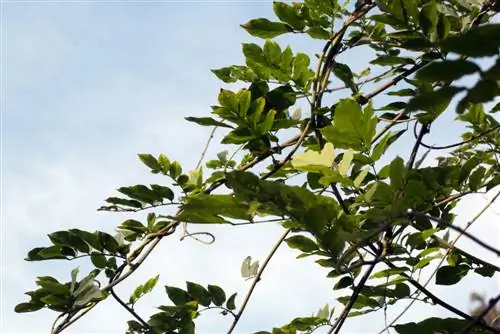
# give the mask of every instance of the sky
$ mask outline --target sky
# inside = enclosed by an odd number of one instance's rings
[[[221,87],[226,87],[208,70],[243,62],[241,42],[262,42],[248,35],[239,25],[255,17],[272,17],[271,1],[182,2],[160,1],[155,2],[137,1],[120,2],[88,1],[12,1],[2,3],[2,97],[1,101],[2,127],[1,298],[1,333],[47,333],[57,314],[51,310],[17,315],[13,310],[15,305],[28,299],[23,293],[36,288],[34,282],[37,276],[50,275],[64,281],[70,280],[70,270],[80,265],[82,273],[90,267],[83,262],[27,262],[22,260],[30,249],[48,244],[47,234],[59,230],[74,228],[112,232],[114,227],[132,215],[96,211],[118,186],[165,181],[160,176],[151,174],[137,159],[136,153],[166,154],[171,159],[179,160],[187,170],[194,168],[211,130],[185,121],[184,116],[207,116]],[[179,241],[178,235],[163,241],[143,267],[115,290],[126,299],[136,286],[159,273],[160,282],[152,294],[143,298],[136,310],[146,318],[155,311],[154,306],[168,304],[163,285],[184,287],[185,281],[221,285],[227,293],[238,292],[237,303],[241,301],[250,283],[240,277],[240,264],[247,255],[262,261],[283,231],[278,225],[262,225],[257,228],[217,226],[191,228],[212,231],[216,237],[215,244],[207,246],[190,239]],[[334,304],[334,298],[349,292],[332,292],[333,282],[325,278],[327,272],[309,259],[295,260],[297,252],[282,246],[261,281],[236,331],[244,334],[285,324],[295,317],[311,315],[326,303]],[[109,298],[69,329],[67,333],[123,333],[130,316]],[[485,279],[474,274],[452,287],[430,285],[431,291],[464,311],[469,311],[469,292],[474,291],[492,296],[500,291],[499,278]],[[497,201],[471,228],[470,232],[493,245],[498,243],[500,205]],[[348,320],[343,333],[372,333],[383,328],[384,318],[382,312]],[[224,333],[232,320],[214,313],[204,314],[196,321],[200,334]],[[457,206],[457,224],[464,226],[486,202],[484,195],[474,195]],[[457,140],[460,128],[450,124],[454,112],[440,124],[443,131],[434,132],[426,139],[432,144],[446,144]],[[282,46],[290,43],[294,52],[316,53],[322,44],[297,36],[277,38]],[[400,321],[414,321],[433,316],[453,316],[443,309],[426,305],[418,305]],[[497,264],[498,258],[463,238],[459,243],[460,247]],[[363,70],[367,54],[357,53],[343,56],[356,71]],[[207,154],[210,158],[223,149],[219,143],[224,131],[219,131]],[[405,301],[387,311],[389,320],[405,306]],[[394,148],[395,152],[411,144],[407,141]],[[145,213],[134,216],[144,220]]]

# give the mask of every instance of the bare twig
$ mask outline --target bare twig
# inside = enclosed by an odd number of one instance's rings
[[[257,284],[260,280],[263,273],[270,261],[278,249],[290,232],[288,228],[283,235],[279,239],[271,250],[267,257],[262,264],[262,266],[257,273],[243,302],[238,313],[236,314],[235,318],[230,327],[227,334],[231,334],[239,321],[254,291]]]
[[[382,246],[380,246],[376,254],[375,259],[365,272],[357,286],[355,288],[348,302],[344,308],[340,316],[332,326],[328,332],[328,334],[338,334],[349,313],[357,299],[361,291],[365,285],[368,279],[376,265],[380,261],[382,253]]]
[[[466,144],[484,136],[487,134],[500,129],[500,124],[499,124],[485,131],[473,136],[470,138],[466,140],[457,143],[441,146],[429,145],[422,142],[421,144],[422,146],[432,150],[439,150],[448,149],[461,146],[462,145]]]
[[[478,244],[484,248],[494,253],[498,256],[500,256],[500,250],[497,249],[487,244],[478,238],[472,235],[464,229],[454,225],[450,224],[447,222],[439,218],[434,217],[430,215],[412,211],[408,213],[411,217],[411,215],[427,218],[444,226],[452,229],[462,234]]]
[[[453,250],[455,245],[463,234],[461,232],[450,244],[451,247],[448,248],[446,252],[440,260],[433,272],[426,281],[423,285],[425,288],[429,284],[437,272],[439,268],[444,262],[446,258]],[[411,307],[415,302],[421,293],[420,289],[416,295],[406,307],[392,320],[390,324],[386,325],[383,329],[376,334],[381,334],[396,323]],[[466,230],[479,219],[482,215],[500,195],[500,191],[498,191],[487,203],[466,225],[465,230]]]
[[[399,274],[406,278],[409,283],[419,290],[431,300],[432,302],[467,320],[474,321],[474,318],[464,312],[445,302],[441,299],[436,296],[428,290],[422,285],[418,282],[406,274],[404,273]],[[480,326],[495,333],[500,334],[500,330],[494,328],[488,325],[483,323],[479,323]],[[384,262],[391,268],[396,268],[396,266],[386,259]]]

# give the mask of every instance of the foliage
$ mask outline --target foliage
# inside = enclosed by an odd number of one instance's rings
[[[226,131],[221,144],[239,146],[240,155],[223,151],[205,164],[184,172],[185,167],[164,155],[139,154],[139,159],[153,173],[166,176],[166,184],[136,185],[118,188],[119,196],[109,197],[99,210],[127,212],[149,211],[144,221],[128,219],[117,226],[117,235],[73,229],[48,234],[51,244],[31,250],[25,260],[33,261],[89,259],[95,269],[78,281],[78,269],[71,272],[71,281],[63,283],[48,275],[37,278],[38,289],[26,293],[32,299],[16,306],[16,312],[31,312],[47,308],[59,313],[53,333],[60,333],[101,301],[112,296],[131,314],[127,333],[195,333],[195,320],[207,309],[215,308],[234,319],[228,334],[236,327],[258,281],[277,248],[283,243],[300,252],[299,258],[314,256],[318,265],[328,268],[333,289],[347,294],[337,298],[341,312],[326,305],[313,316],[299,317],[282,326],[261,333],[311,333],[323,326],[331,333],[339,333],[346,318],[380,310],[405,299],[437,304],[456,314],[459,318],[430,318],[418,323],[394,324],[397,333],[481,333],[500,332],[479,319],[475,319],[437,297],[419,281],[419,271],[441,259],[434,278],[437,285],[455,285],[468,275],[494,276],[500,268],[462,250],[440,235],[453,228],[487,247],[453,224],[455,204],[469,194],[489,192],[500,184],[500,125],[493,115],[500,110],[500,104],[488,106],[500,93],[500,25],[489,21],[500,8],[498,1],[389,0],[345,2],[318,0],[291,3],[273,2],[275,21],[265,18],[253,19],[241,25],[250,35],[264,39],[263,44],[243,43],[242,48],[246,63],[211,70],[223,83],[244,83],[247,87],[236,91],[221,89],[210,117],[186,117],[188,121]],[[165,285],[165,293],[172,303],[156,307],[159,311],[145,320],[133,307],[160,282],[157,275],[136,288],[125,303],[112,290],[135,271],[159,242],[176,232],[181,224],[224,224],[233,226],[263,223],[262,216],[282,225],[285,233],[263,262],[244,259],[241,269],[242,277],[254,280],[247,295],[238,308],[235,293],[229,295],[217,285],[186,282],[186,288]],[[466,129],[459,142],[444,146],[428,146],[423,140],[430,131],[446,131],[434,123],[450,112]],[[278,44],[273,38],[291,33],[323,41],[325,46],[319,54],[315,69],[308,55]],[[374,56],[361,74],[337,60],[337,55],[363,51]],[[411,148],[397,157],[388,153],[412,127],[415,138]],[[332,104],[322,102],[329,93],[345,89],[349,93]],[[308,115],[291,109],[302,98],[311,106]],[[163,215],[161,209],[168,205],[179,207],[176,215]],[[483,70],[477,61],[487,56],[493,65]],[[426,156],[433,149],[437,155],[435,163],[426,163]],[[460,79],[473,75],[476,79],[469,87]],[[272,163],[259,173],[253,168],[267,161]],[[362,80],[372,71],[381,73]],[[396,100],[379,99],[383,94]],[[330,86],[338,81],[340,88]],[[293,130],[296,135],[285,138]]]

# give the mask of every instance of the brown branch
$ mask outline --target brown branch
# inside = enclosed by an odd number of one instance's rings
[[[495,126],[476,135],[475,135],[468,139],[457,143],[441,146],[439,146],[429,145],[422,142],[421,145],[422,146],[432,150],[439,150],[448,149],[460,146],[466,144],[484,136],[489,133],[500,129],[500,124]]]

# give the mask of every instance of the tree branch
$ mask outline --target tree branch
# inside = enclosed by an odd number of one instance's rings
[[[262,275],[268,264],[282,243],[291,231],[288,228],[285,232],[276,243],[262,264],[262,266],[257,273],[243,302],[238,313],[236,314],[235,318],[230,327],[227,334],[231,334],[239,321],[250,299],[257,284],[260,280]]]

